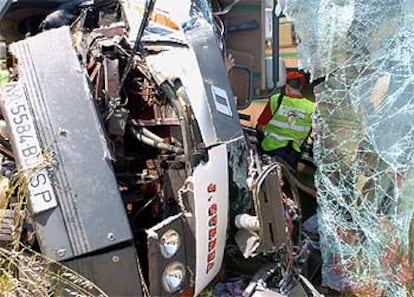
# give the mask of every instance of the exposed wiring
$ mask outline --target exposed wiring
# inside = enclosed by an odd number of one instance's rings
[[[145,29],[149,23],[150,17],[154,8],[156,0],[147,0],[145,10],[143,16],[142,22],[141,22],[139,30],[138,30],[134,45],[126,66],[123,73],[122,78],[121,76],[120,89],[122,90],[125,83],[127,77],[132,67],[133,61],[134,61],[134,57],[138,50],[141,44],[141,40],[143,36]]]

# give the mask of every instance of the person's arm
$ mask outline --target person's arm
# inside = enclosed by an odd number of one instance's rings
[[[270,100],[269,100],[262,112],[257,121],[256,129],[261,132],[263,132],[264,128],[271,119],[272,115],[271,110]]]

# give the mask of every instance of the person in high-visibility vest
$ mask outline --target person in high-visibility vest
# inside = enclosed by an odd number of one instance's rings
[[[259,118],[256,128],[264,136],[261,142],[261,148],[264,152],[272,157],[278,158],[284,160],[296,173],[297,164],[301,154],[302,143],[307,139],[310,133],[312,125],[312,115],[314,111],[314,103],[301,95],[301,90],[305,83],[305,78],[303,74],[295,71],[287,73],[285,90],[285,94],[277,94],[272,96]]]

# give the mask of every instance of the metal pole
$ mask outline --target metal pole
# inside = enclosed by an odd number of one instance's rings
[[[272,73],[273,87],[269,94],[254,96],[253,99],[267,99],[274,95],[278,90],[277,84],[279,80],[279,24],[279,17],[276,13],[276,8],[279,1],[275,0],[273,1],[272,18]]]
[[[277,0],[274,0],[273,8],[272,13],[272,49],[273,71],[273,89],[277,89],[277,84],[279,80],[279,45],[280,41],[279,40],[280,36],[279,31],[279,17],[276,13],[276,9],[278,2]]]

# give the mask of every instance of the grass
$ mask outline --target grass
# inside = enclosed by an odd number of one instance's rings
[[[107,295],[90,281],[63,265],[47,258],[42,255],[22,246],[19,250],[12,249],[0,248],[0,292],[5,296],[33,296],[38,297],[61,296],[103,297]]]
[[[10,180],[8,192],[6,198],[6,205],[13,209],[14,213],[14,222],[12,229],[13,241],[6,245],[0,247],[0,288],[1,296],[43,297],[56,296],[102,297],[107,296],[103,291],[94,284],[74,271],[63,265],[29,248],[22,245],[21,241],[21,237],[25,221],[25,214],[28,213],[27,204],[29,194],[28,183],[29,177],[41,169],[53,167],[52,154],[49,153],[51,146],[49,146],[45,153],[42,154],[42,161],[37,166],[27,169],[17,169]],[[59,136],[64,135],[65,131],[59,130],[55,137],[53,142],[55,142]],[[4,215],[0,219],[0,223],[4,222]]]

